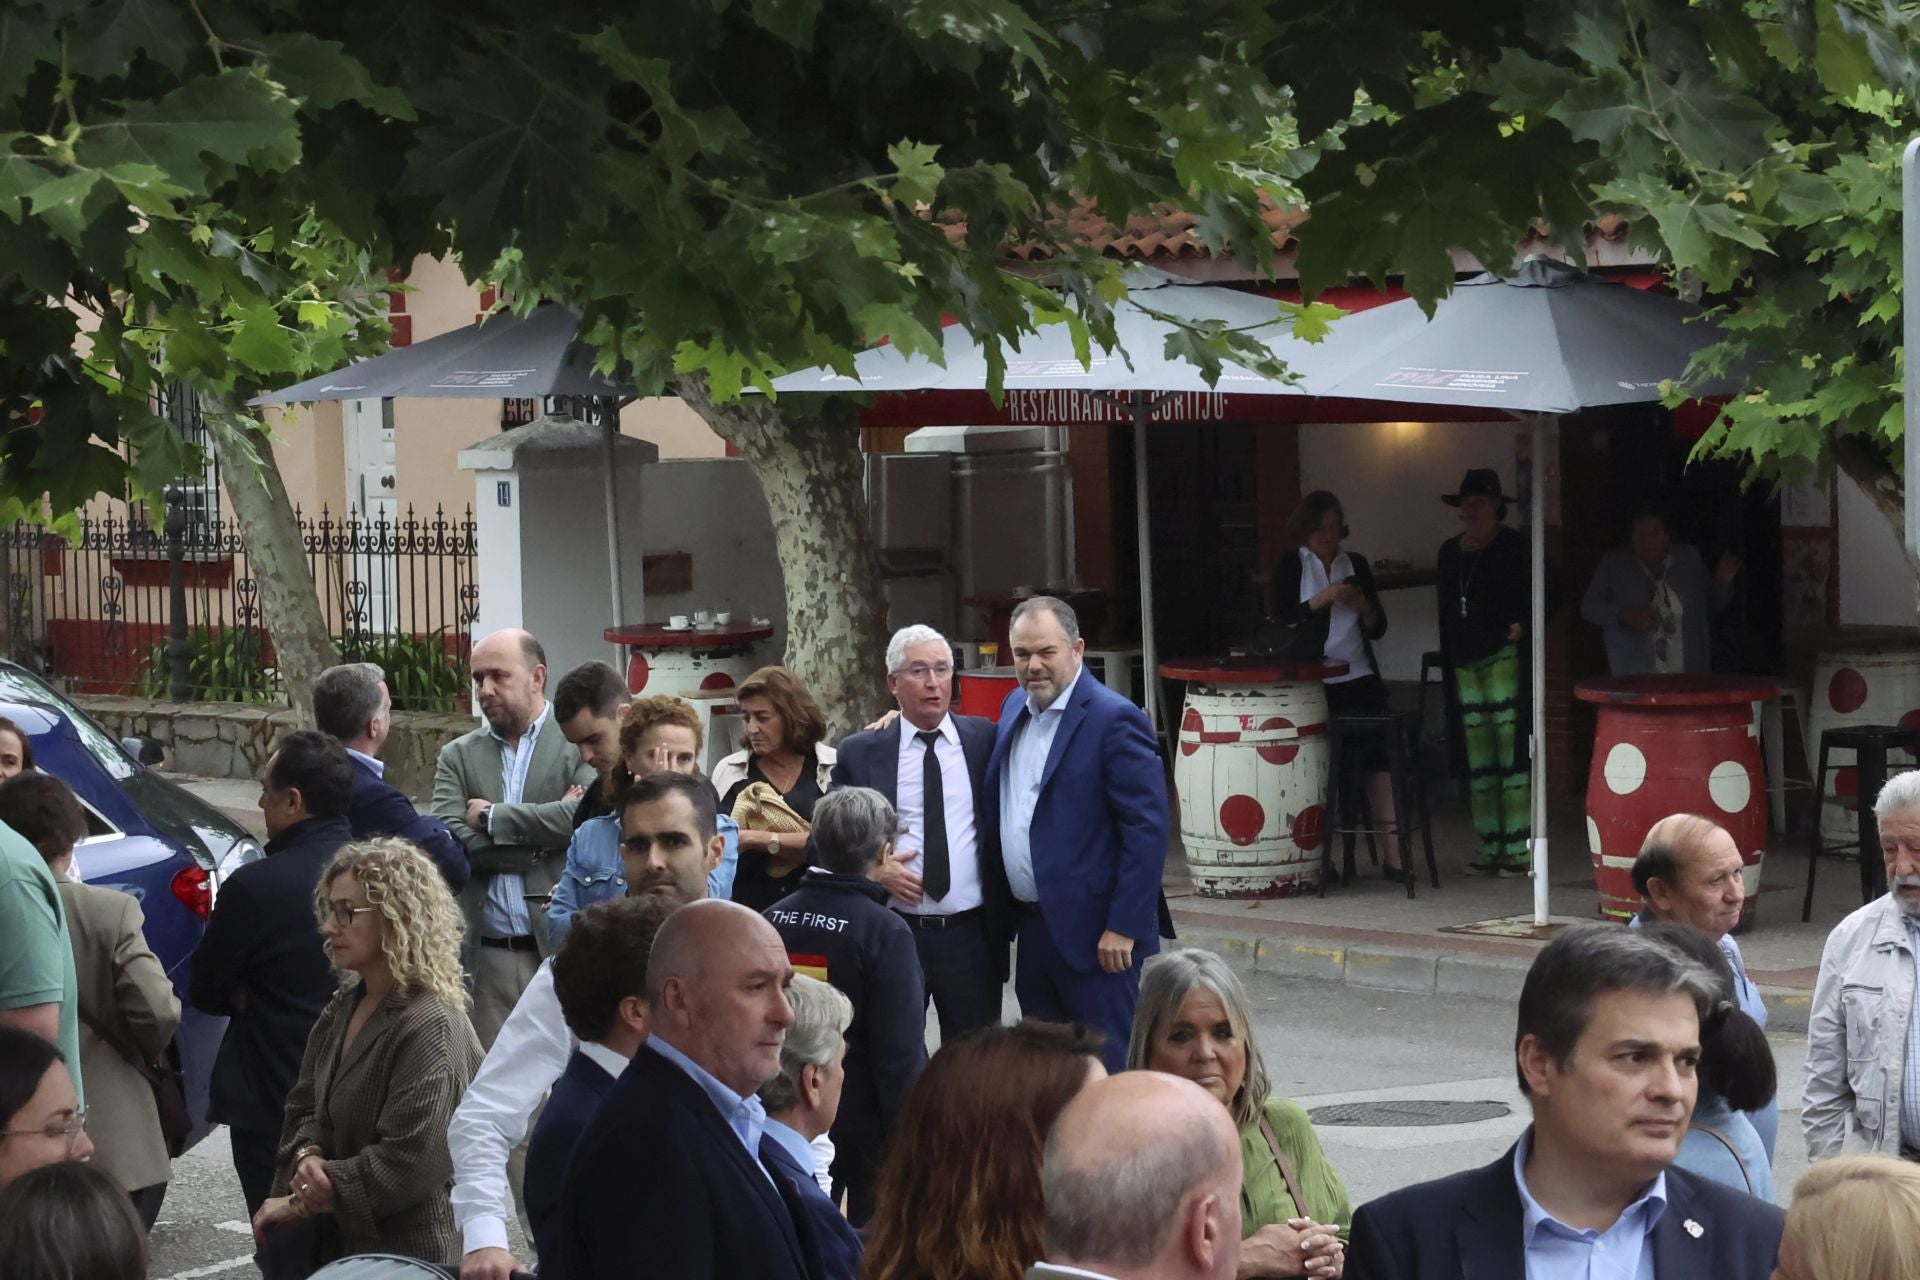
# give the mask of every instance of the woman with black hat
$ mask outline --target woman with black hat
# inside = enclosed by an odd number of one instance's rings
[[[1469,868],[1482,874],[1525,875],[1529,867],[1528,838],[1531,821],[1530,763],[1526,749],[1529,719],[1527,669],[1523,650],[1530,603],[1530,552],[1521,534],[1502,523],[1512,499],[1502,493],[1498,473],[1485,467],[1468,470],[1456,493],[1441,496],[1444,502],[1459,509],[1463,532],[1442,544],[1438,554],[1439,627],[1442,651],[1458,703],[1469,777],[1470,807],[1481,845]]]

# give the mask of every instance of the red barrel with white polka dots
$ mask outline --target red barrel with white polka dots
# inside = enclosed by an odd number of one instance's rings
[[[1595,746],[1586,797],[1587,831],[1601,915],[1624,922],[1642,906],[1630,874],[1648,830],[1660,819],[1681,812],[1705,816],[1730,831],[1743,858],[1747,896],[1741,924],[1753,919],[1768,836],[1767,782],[1754,704],[1777,696],[1778,684],[1760,678],[1704,675],[1648,675],[1582,682],[1575,688],[1578,699],[1598,704]]]
[[[1173,765],[1180,835],[1195,892],[1206,897],[1263,898],[1309,892],[1317,888],[1327,824],[1324,811],[1328,767],[1327,702],[1322,680],[1346,672],[1345,663],[1222,660],[1217,662],[1170,662],[1160,666],[1163,677],[1188,681]]]

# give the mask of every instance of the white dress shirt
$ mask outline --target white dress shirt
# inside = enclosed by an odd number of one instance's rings
[[[508,1246],[507,1223],[511,1210],[507,1168],[510,1153],[526,1139],[531,1117],[562,1073],[577,1042],[568,1029],[557,998],[550,960],[541,964],[496,1037],[448,1125],[448,1143],[453,1165],[452,1209],[463,1240],[463,1252]]]
[[[1329,678],[1326,683],[1344,683],[1372,674],[1373,668],[1369,659],[1358,613],[1343,603],[1335,603],[1329,607],[1329,629],[1324,655],[1327,660],[1347,662],[1349,670],[1345,675]],[[1301,546],[1298,553],[1301,561],[1301,603],[1307,602],[1332,583],[1352,578],[1354,574],[1353,562],[1347,552],[1340,552],[1329,567],[1310,549]]]
[[[346,747],[345,750],[348,755],[366,765],[374,774],[378,778],[384,779],[384,762],[376,757],[362,752],[351,747]]]
[[[482,908],[482,934],[493,937],[520,937],[532,934],[532,921],[525,898],[524,876],[503,872],[492,876]],[[546,714],[544,702],[527,729],[513,745],[489,727],[489,733],[501,748],[503,791],[500,803],[519,804],[523,802],[524,786]]]
[[[948,714],[935,731],[940,735],[933,746],[940,769],[950,871],[949,892],[937,902],[924,896],[919,906],[910,906],[897,897],[889,901],[894,909],[915,915],[949,915],[979,907],[984,903],[977,856],[977,839],[971,779],[955,722]],[[903,716],[898,722],[899,736],[896,812],[904,830],[895,840],[895,855],[912,861],[912,870],[925,877],[920,857],[925,845],[924,780],[926,746],[915,736],[921,731]]]
[[[1027,702],[1028,720],[1017,729],[1003,766],[1001,782],[1001,839],[1003,860],[1011,892],[1018,901],[1035,904],[1039,898],[1030,841],[1030,831],[1049,754],[1079,680],[1085,676],[1084,664],[1067,686],[1044,712],[1037,709],[1030,694]]]

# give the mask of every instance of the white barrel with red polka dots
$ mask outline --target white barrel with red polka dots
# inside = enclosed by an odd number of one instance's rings
[[[1312,891],[1318,884],[1325,831],[1324,804],[1328,771],[1327,701],[1322,683],[1315,679],[1269,685],[1189,683],[1172,770],[1179,808],[1179,829],[1195,892],[1213,897],[1272,897]]]
[[[1821,732],[1856,725],[1895,725],[1909,728],[1920,727],[1920,633],[1910,629],[1852,628],[1837,632],[1816,658],[1809,713],[1808,746],[1815,765]],[[1830,753],[1827,782],[1820,806],[1820,835],[1823,845],[1851,844],[1857,841],[1859,788],[1853,750],[1836,748]],[[1889,773],[1914,766],[1913,755],[1896,750],[1888,753]]]

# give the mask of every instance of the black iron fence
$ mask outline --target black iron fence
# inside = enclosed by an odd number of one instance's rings
[[[175,495],[172,524],[156,525],[144,505],[118,506],[105,516],[82,518],[72,538],[24,522],[0,531],[0,589],[5,590],[6,655],[81,692],[185,695],[198,700],[276,701],[284,691],[260,603],[260,588],[240,526]],[[324,506],[316,517],[299,513],[306,563],[324,616],[345,659],[376,661],[386,670],[397,707],[447,711],[465,707],[470,629],[479,608],[473,510],[336,515]],[[183,632],[185,644],[170,650],[169,639]]]

